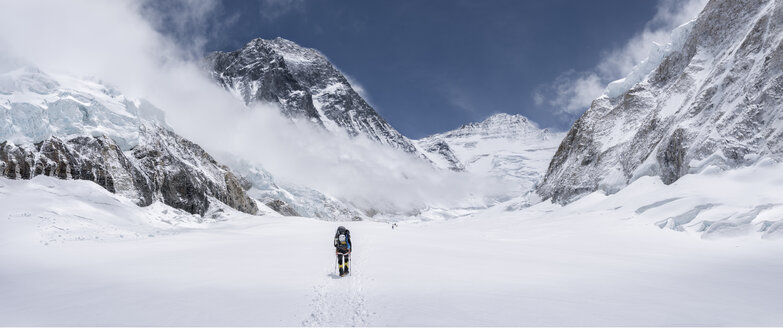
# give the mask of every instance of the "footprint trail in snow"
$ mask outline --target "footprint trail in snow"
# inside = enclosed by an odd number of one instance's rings
[[[353,252],[351,266],[351,276],[339,277],[334,270],[334,263],[330,259],[330,271],[324,274],[319,284],[313,287],[314,295],[311,303],[312,313],[301,323],[305,326],[370,326],[370,314],[367,309],[363,281],[363,274],[361,270],[356,270],[355,263],[364,263],[364,255],[372,252],[374,246],[372,242],[365,243],[354,235],[354,241],[363,244],[363,252]]]
[[[360,275],[341,277],[333,273],[326,275],[323,283],[313,288],[315,294],[311,304],[313,311],[310,315],[303,323],[304,326],[368,326],[369,315],[365,305],[365,299]]]

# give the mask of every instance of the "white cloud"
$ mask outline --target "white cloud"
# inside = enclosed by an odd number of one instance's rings
[[[156,1],[145,1],[141,3],[140,9],[145,19],[150,22],[155,29],[159,31],[165,31],[174,38],[175,41],[180,41],[183,48],[192,49],[194,53],[199,53],[207,41],[207,33],[209,16],[216,8],[220,6],[220,3],[214,0],[186,0]]]
[[[465,94],[460,93],[458,94],[454,94],[449,97],[448,100],[451,104],[457,108],[462,110],[465,112],[474,114],[478,112],[475,107],[472,103],[471,100],[466,97]]]
[[[363,99],[369,103],[370,103],[370,96],[369,94],[361,83],[353,77],[343,72],[341,72],[346,78],[351,86]]]
[[[621,47],[608,52],[596,69],[603,77],[616,79],[624,76],[630,72],[634,66],[646,58],[652,49],[658,44],[665,44],[669,42],[672,30],[696,17],[706,4],[707,0],[691,0],[685,1],[663,0],[658,5],[656,15],[646,24],[644,29],[629,40]]]
[[[143,4],[132,1],[32,1],[4,3],[0,16],[0,58],[19,58],[46,71],[68,73],[78,76],[94,76],[111,84],[128,96],[145,98],[165,111],[168,123],[180,134],[199,144],[212,154],[222,156],[229,154],[262,165],[278,178],[315,188],[364,207],[389,210],[407,210],[429,206],[452,206],[458,203],[478,206],[481,198],[504,193],[508,186],[498,181],[449,172],[437,171],[412,156],[361,138],[350,138],[343,134],[329,134],[304,122],[294,125],[280,115],[276,108],[264,106],[251,110],[208,78],[196,62],[191,61],[190,50],[162,34],[143,15]],[[184,29],[194,24],[207,14],[203,7],[176,20]]]
[[[480,112],[476,109],[484,107],[477,105],[474,99],[466,93],[465,89],[455,84],[446,82],[442,87],[444,93],[447,100],[450,104],[466,113],[476,116]]]
[[[260,3],[261,7],[260,14],[268,21],[273,21],[287,14],[292,12],[296,12],[304,10],[305,4],[304,0],[262,0]]]
[[[176,43],[178,47],[193,58],[200,57],[204,52],[205,46],[208,40],[216,38],[230,26],[238,22],[240,13],[235,13],[229,16],[219,16],[223,11],[222,3],[216,0],[169,0],[165,1],[143,0],[138,0],[140,14],[146,20],[159,32],[164,34]]]
[[[666,0],[660,0],[654,17],[646,23],[644,29],[635,35],[622,46],[605,52],[601,61],[590,71],[577,72],[570,70],[557,77],[552,83],[540,86],[531,94],[536,105],[548,105],[554,107],[558,114],[579,114],[588,108],[593,99],[601,95],[602,91],[609,82],[623,77],[630,73],[634,67],[645,59],[655,46],[668,43],[670,39],[671,31],[678,26],[696,17],[706,4],[707,0],[688,0],[684,1]]]
[[[540,106],[544,104],[546,100],[544,93],[537,90],[532,93],[534,103],[538,106]]]
[[[541,105],[545,103],[550,106],[558,109],[558,113],[571,114],[579,114],[585,110],[594,99],[602,94],[605,84],[597,74],[589,72],[580,72],[570,71],[560,75],[555,81],[548,85],[540,87],[533,93],[534,101],[537,105]]]

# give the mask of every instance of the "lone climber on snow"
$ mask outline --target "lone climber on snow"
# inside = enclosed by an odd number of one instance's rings
[[[352,250],[352,246],[350,238],[350,231],[341,225],[337,230],[334,240],[334,245],[336,249],[337,261],[339,268],[339,275],[342,277],[349,274],[350,255]]]

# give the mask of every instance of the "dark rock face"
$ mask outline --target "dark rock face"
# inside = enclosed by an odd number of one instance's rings
[[[300,216],[295,210],[282,200],[274,200],[267,203],[265,204],[269,207],[279,213],[285,216]]]
[[[242,49],[230,53],[217,52],[210,54],[207,58],[213,78],[223,87],[227,89],[236,89],[242,97],[244,102],[249,105],[258,102],[266,102],[278,104],[286,116],[293,117],[305,117],[315,120],[320,123],[320,116],[313,105],[312,96],[292,75],[281,55],[274,51],[270,44],[259,39],[250,43]]]
[[[193,213],[204,214],[209,206],[208,196],[214,197],[229,206],[246,213],[256,214],[258,210],[255,202],[246,195],[245,190],[237,177],[226,167],[218,163],[205,151],[199,146],[166,129],[155,127],[142,129],[140,144],[131,150],[135,160],[146,173],[155,190],[159,190],[164,203]]]
[[[664,183],[670,184],[677,180],[680,176],[684,175],[683,169],[687,166],[684,162],[687,150],[683,144],[687,141],[685,134],[684,129],[677,129],[666,144],[666,148],[661,148],[657,160],[661,167],[661,178]]]
[[[779,128],[783,115],[783,43],[779,36],[783,34],[783,0],[714,0],[709,2],[696,20],[687,26],[680,47],[670,49],[670,53],[637,84],[616,97],[603,96],[595,100],[588,111],[574,124],[553,158],[543,181],[537,190],[543,198],[566,204],[586,193],[601,189],[611,192],[642,176],[658,176],[669,185],[684,175],[711,166],[726,169],[753,164],[762,157],[783,158],[783,131]]]
[[[343,129],[353,136],[364,135],[381,143],[412,153],[416,152],[414,145],[386,122],[353,88],[345,76],[338,70],[320,53],[314,49],[304,48],[290,41],[278,38],[273,40],[254,39],[241,49],[231,52],[215,52],[206,57],[206,65],[212,76],[221,86],[240,95],[247,105],[257,102],[267,102],[279,105],[284,114],[290,117],[303,117],[330,130]]]
[[[63,179],[73,179],[93,181],[109,191],[128,197],[141,206],[148,206],[157,199],[168,205],[195,214],[204,215],[211,204],[209,198],[213,197],[230,206],[245,213],[256,214],[258,209],[254,201],[247,196],[238,179],[225,167],[220,165],[200,147],[161,127],[142,127],[142,142],[126,155],[115,142],[106,137],[81,136],[65,141],[54,136],[33,145],[18,146],[0,142],[0,173],[9,179],[29,179],[39,175],[51,176]]]
[[[140,206],[150,205],[153,201],[153,194],[143,172],[136,168],[113,141],[105,137],[79,137],[64,141],[56,137],[52,137],[41,142],[32,145],[20,146],[11,145],[6,142],[0,143],[0,172],[5,177],[12,179],[30,179],[36,176],[41,175],[57,177],[61,179],[73,179],[93,181],[112,193],[120,193],[135,201]]]
[[[461,163],[451,148],[448,143],[441,139],[435,138],[424,140],[420,143],[424,148],[424,152],[431,154],[436,154],[444,159],[448,164],[448,168],[453,171],[463,171],[465,167],[463,163]]]

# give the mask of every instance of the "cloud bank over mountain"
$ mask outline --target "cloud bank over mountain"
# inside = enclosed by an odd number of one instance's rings
[[[430,206],[483,206],[489,199],[509,188],[502,182],[437,170],[424,161],[402,152],[384,147],[360,137],[352,138],[342,134],[328,133],[305,122],[294,123],[280,115],[277,108],[261,104],[249,109],[240,101],[211,81],[193,54],[200,45],[199,41],[187,47],[158,31],[155,24],[162,18],[143,16],[150,12],[143,2],[130,1],[112,2],[40,2],[9,3],[0,15],[0,44],[5,51],[4,66],[28,65],[51,71],[81,76],[92,76],[119,89],[128,96],[144,98],[165,111],[167,123],[183,136],[199,144],[218,158],[240,158],[263,167],[280,179],[297,184],[304,184],[355,204],[365,209],[382,209],[390,211],[408,211]],[[175,18],[169,18],[170,23],[185,29],[205,19],[210,11],[220,7],[204,4]]]

